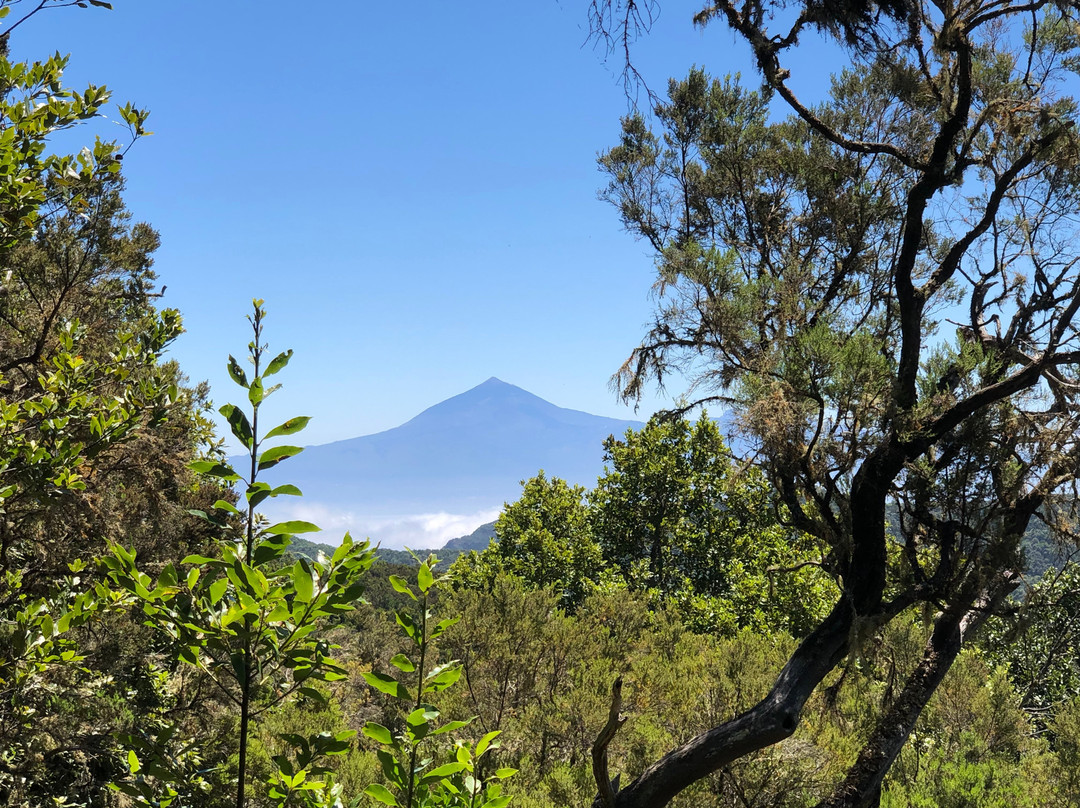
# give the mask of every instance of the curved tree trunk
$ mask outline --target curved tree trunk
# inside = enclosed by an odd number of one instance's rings
[[[790,736],[797,726],[803,706],[818,684],[847,655],[853,623],[853,611],[846,599],[842,599],[821,625],[804,640],[781,672],[770,693],[754,707],[729,722],[702,733],[666,755],[643,772],[641,776],[615,795],[614,805],[618,808],[659,808],[692,783],[718,770],[726,764],[752,752],[774,744]]]
[[[937,618],[934,629],[924,648],[923,658],[909,677],[900,695],[879,720],[875,731],[861,751],[856,762],[830,797],[819,803],[817,808],[874,808],[879,804],[882,781],[907,740],[923,710],[957,657],[964,643],[994,609],[1017,585],[1017,580],[1006,573],[986,592],[952,605]]]

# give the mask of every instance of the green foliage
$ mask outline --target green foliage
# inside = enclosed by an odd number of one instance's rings
[[[1032,737],[1027,716],[1021,711],[1018,696],[1003,668],[991,668],[979,654],[967,653],[960,657],[929,704],[892,771],[882,795],[882,806],[918,806],[924,808],[1005,808],[1009,806],[1032,807],[1067,803],[1048,777],[1051,764],[1040,743]]]
[[[1027,594],[1023,604],[1009,616],[996,619],[988,625],[986,635],[979,641],[989,658],[1007,667],[1011,681],[1018,690],[1024,706],[1035,713],[1045,715],[1054,705],[1080,697],[1080,565],[1069,563],[1059,570],[1050,567]]]
[[[575,610],[590,593],[623,584],[674,605],[696,631],[732,633],[743,627],[805,634],[826,611],[835,595],[835,584],[821,569],[819,552],[806,534],[782,526],[776,518],[773,492],[760,472],[752,468],[736,469],[716,424],[704,414],[695,424],[682,418],[652,419],[642,430],[629,430],[622,439],[609,438],[604,445],[608,467],[592,492],[541,473],[523,484],[522,498],[507,505],[495,524],[496,540],[484,552],[461,557],[450,572],[458,585],[487,589],[501,572],[516,575],[533,587],[554,587],[564,608]]]
[[[182,560],[186,571],[168,563],[154,580],[137,567],[135,551],[116,544],[102,561],[113,587],[144,614],[146,623],[160,633],[177,659],[204,672],[239,713],[237,804],[240,808],[246,803],[249,721],[296,694],[319,702],[324,696],[314,683],[344,679],[345,671],[331,656],[331,644],[317,633],[318,626],[330,617],[352,610],[362,591],[361,577],[374,560],[366,542],[354,543],[348,533],[331,557],[312,562],[301,556],[288,565],[281,560],[293,534],[318,530],[308,522],[290,521],[257,528],[254,508],[268,497],[299,494],[293,485],[272,487],[258,479],[258,472],[300,452],[296,446],[264,447],[258,424],[259,406],[278,386],[265,387],[264,378],[284,368],[292,351],[282,353],[263,366],[262,323],[266,313],[256,300],[251,320],[254,336],[248,350],[254,373],[250,382],[234,358],[229,359],[230,376],[247,391],[252,417],[230,403],[221,408],[235,435],[249,450],[251,473],[245,478],[221,460],[202,460],[191,464],[196,472],[230,483],[245,482],[246,515],[224,499],[214,504],[218,514],[196,514],[222,530],[214,556],[190,555]],[[344,752],[350,733],[283,738],[294,751],[274,757],[279,769],[272,777],[270,796],[276,805],[331,805],[337,798],[337,790],[319,759]],[[130,780],[117,783],[117,789],[145,803],[175,799],[191,783],[173,781],[164,767],[144,775],[130,768]],[[289,434],[301,428],[306,419],[293,419],[266,434]],[[244,516],[242,532],[229,519]]]
[[[515,774],[515,769],[500,768],[487,778],[482,777],[481,768],[483,756],[498,748],[498,731],[488,732],[473,746],[459,739],[453,741],[453,760],[433,767],[434,758],[425,754],[433,739],[451,738],[451,734],[468,726],[473,719],[440,721],[440,711],[430,701],[433,696],[453,686],[461,677],[462,669],[456,660],[435,665],[435,641],[457,622],[457,617],[436,621],[429,608],[429,600],[436,582],[433,570],[439,560],[433,554],[419,564],[415,587],[396,574],[389,577],[392,588],[415,602],[418,612],[398,611],[394,616],[413,647],[413,657],[401,652],[389,660],[398,673],[393,675],[372,671],[362,674],[369,685],[398,703],[404,718],[398,733],[372,720],[365,725],[362,733],[382,747],[377,753],[386,781],[394,790],[380,783],[372,783],[364,791],[371,799],[394,808],[417,808],[439,806],[467,808],[505,808],[511,797],[502,795],[501,781]]]
[[[0,791],[15,801],[30,793],[99,801],[111,764],[110,731],[131,727],[139,717],[114,707],[127,684],[129,655],[101,654],[106,625],[115,626],[111,600],[96,584],[94,567],[81,560],[102,551],[107,533],[125,532],[155,560],[200,540],[196,532],[178,529],[167,520],[197,499],[183,464],[205,432],[198,391],[185,390],[176,367],[159,359],[181,327],[176,311],[154,311],[149,285],[156,234],[144,225],[130,225],[119,194],[119,178],[82,184],[79,217],[60,211],[39,219],[34,237],[5,249],[8,269],[0,296],[0,511],[0,622],[6,640],[0,653],[0,752],[9,763],[0,774]]]
[[[653,590],[676,603],[690,624],[704,631],[732,632],[748,625],[760,631],[781,630],[804,635],[824,615],[835,596],[835,586],[816,564],[822,557],[808,536],[778,524],[774,509],[774,495],[763,475],[753,467],[736,468],[715,422],[704,413],[695,424],[682,418],[663,420],[654,417],[641,431],[629,430],[621,441],[610,437],[605,443],[605,459],[611,464],[590,495],[590,524],[607,562],[616,567],[631,588]]]
[[[490,585],[495,575],[505,571],[516,575],[535,587],[551,587],[560,592],[562,605],[573,610],[591,591],[611,577],[606,573],[600,548],[592,537],[588,522],[588,508],[584,501],[585,490],[580,486],[571,486],[560,478],[547,478],[542,470],[534,477],[524,482],[521,498],[505,506],[494,526],[496,540],[480,553],[463,556],[453,567],[452,574],[461,584],[473,587]]]

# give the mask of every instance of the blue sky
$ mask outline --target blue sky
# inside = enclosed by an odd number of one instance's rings
[[[608,389],[608,379],[640,338],[651,315],[652,261],[644,246],[622,232],[615,211],[597,200],[596,153],[615,143],[628,102],[619,77],[621,61],[588,44],[586,2],[358,3],[114,1],[115,10],[66,8],[42,13],[13,35],[12,56],[38,59],[55,50],[72,55],[68,84],[105,83],[118,101],[149,107],[154,135],[136,145],[125,162],[129,208],[163,235],[156,266],[167,292],[163,303],[181,309],[188,330],[172,351],[192,380],[209,380],[218,404],[236,397],[224,372],[225,356],[244,351],[251,297],[266,298],[271,347],[297,351],[274,407],[284,416],[301,413],[315,416],[304,442],[322,443],[392,428],[434,403],[496,376],[563,406],[616,417],[635,417]],[[655,90],[696,63],[716,74],[748,68],[745,53],[725,30],[696,31],[689,22],[696,5],[668,3],[652,34],[634,48],[638,67]],[[78,138],[122,136],[124,131],[105,120],[79,131]],[[644,400],[639,418],[666,402],[654,396]]]

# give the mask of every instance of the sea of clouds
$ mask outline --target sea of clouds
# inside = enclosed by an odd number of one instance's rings
[[[282,503],[266,513],[273,521],[300,520],[311,522],[322,527],[321,533],[305,534],[305,539],[336,546],[345,532],[350,532],[354,539],[368,538],[385,548],[400,549],[407,547],[414,549],[438,548],[451,539],[470,534],[478,527],[495,519],[500,512],[500,508],[487,509],[467,514],[457,514],[444,512],[416,514],[367,516],[310,501]]]

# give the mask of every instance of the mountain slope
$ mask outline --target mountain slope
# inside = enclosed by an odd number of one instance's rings
[[[329,513],[334,527],[347,526],[391,546],[409,543],[409,536],[379,536],[378,520],[416,519],[435,514],[483,516],[447,535],[458,535],[491,518],[503,503],[517,498],[521,482],[541,469],[575,483],[593,485],[602,469],[602,442],[609,434],[621,435],[629,428],[640,428],[641,422],[602,417],[556,406],[516,386],[491,378],[474,388],[431,407],[400,426],[375,434],[312,447],[266,474],[268,483],[293,482],[305,492],[303,506],[278,500],[266,509],[272,516],[310,514],[318,523],[320,513]]]

